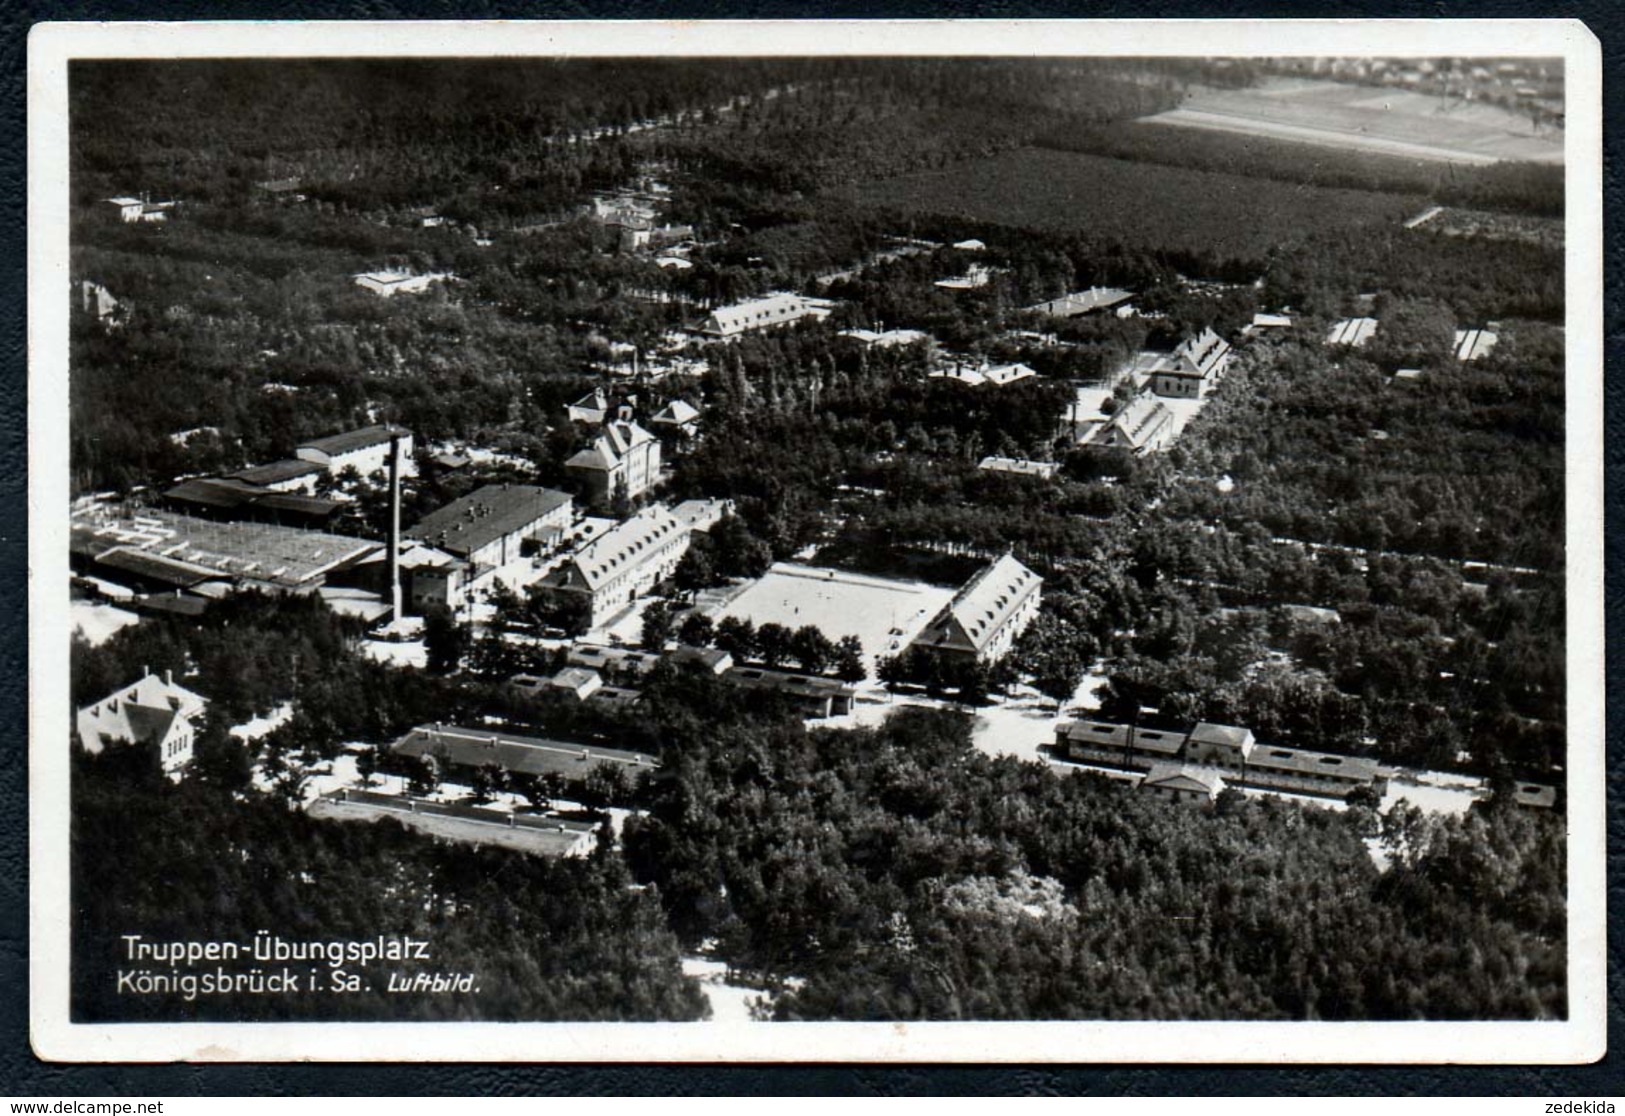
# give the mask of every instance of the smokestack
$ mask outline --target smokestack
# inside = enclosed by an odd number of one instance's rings
[[[389,478],[390,494],[390,526],[388,542],[388,568],[392,610],[391,621],[400,621],[403,617],[402,593],[400,573],[400,555],[401,537],[400,435],[392,430],[390,438]]]

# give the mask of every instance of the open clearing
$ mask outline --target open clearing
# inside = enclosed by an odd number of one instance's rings
[[[1262,260],[1272,250],[1318,233],[1380,225],[1398,225],[1427,204],[1421,196],[1300,185],[1214,172],[1159,166],[1149,173],[1145,163],[1043,148],[1018,148],[989,158],[957,164],[949,168],[866,183],[844,192],[859,206],[905,214],[930,213],[977,223],[1077,232],[1145,249],[1202,254],[1230,260]]]
[[[793,630],[811,623],[834,641],[846,635],[857,635],[863,646],[867,665],[872,673],[876,657],[896,654],[952,599],[955,589],[912,581],[892,580],[845,571],[780,562],[774,564],[766,574],[720,609],[720,614],[749,620],[758,628],[767,623],[777,623]]]
[[[1209,91],[1194,95],[1181,107],[1146,119],[1150,123],[1242,133],[1340,148],[1462,164],[1485,165],[1505,160],[1562,163],[1562,134],[1535,134],[1529,119],[1491,105],[1431,96],[1407,90],[1299,80],[1278,80],[1254,89]]]

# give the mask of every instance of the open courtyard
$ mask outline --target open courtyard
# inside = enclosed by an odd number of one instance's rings
[[[896,580],[839,570],[782,562],[774,564],[765,575],[718,609],[717,618],[729,616],[750,620],[756,627],[775,622],[793,630],[811,623],[833,641],[850,634],[858,637],[864,649],[866,665],[873,674],[876,658],[898,654],[952,598],[956,589],[912,581]]]

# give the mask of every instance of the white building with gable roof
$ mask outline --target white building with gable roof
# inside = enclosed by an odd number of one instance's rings
[[[663,506],[656,505],[643,510],[580,548],[577,552],[544,578],[540,584],[554,592],[583,595],[590,603],[590,627],[599,627],[672,574],[689,547],[692,530]]]
[[[936,618],[914,639],[912,646],[969,655],[984,661],[997,661],[1009,652],[1015,640],[1037,616],[1040,606],[1042,579],[1010,554],[1006,554],[986,567],[961,589]]]
[[[145,671],[143,677],[98,702],[77,711],[75,726],[81,747],[91,754],[98,754],[111,744],[153,744],[157,746],[160,765],[166,774],[177,774],[192,759],[197,726],[208,703],[204,697],[174,683],[168,671],[161,676]]]

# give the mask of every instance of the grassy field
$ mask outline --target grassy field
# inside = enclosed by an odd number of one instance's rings
[[[1145,164],[1051,149],[1023,148],[944,169],[867,183],[843,193],[860,206],[903,214],[932,214],[983,223],[1082,233],[1142,250],[1177,252],[1226,260],[1262,260],[1271,249],[1296,243],[1307,235],[1332,228],[1398,224],[1426,204],[1421,196],[1305,186],[1227,174]]]
[[[1180,108],[1148,118],[1151,123],[1234,132],[1312,143],[1324,146],[1479,165],[1508,160],[1561,163],[1562,134],[1534,133],[1531,123],[1517,114],[1489,105],[1423,95],[1412,91],[1318,82],[1283,81],[1248,90],[1214,90],[1193,96]]]

